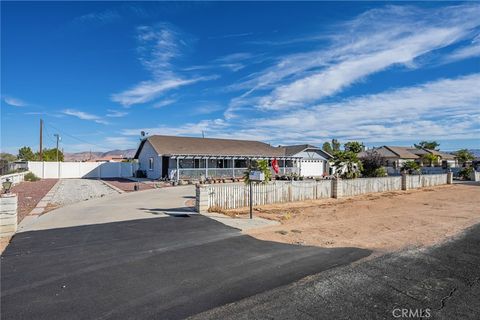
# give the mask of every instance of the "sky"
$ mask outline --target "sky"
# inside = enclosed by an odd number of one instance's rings
[[[236,3],[218,2],[1,2],[1,7],[1,151],[15,153],[21,146],[39,147],[39,120],[44,119],[44,147],[54,147],[56,132],[61,136],[60,146],[67,152],[137,148],[141,133],[257,140],[276,145],[309,143],[320,146],[334,137],[342,142],[361,141],[367,146],[392,145],[411,145],[421,140],[439,140],[441,150],[480,147],[480,4],[473,2],[335,2],[240,2]]]

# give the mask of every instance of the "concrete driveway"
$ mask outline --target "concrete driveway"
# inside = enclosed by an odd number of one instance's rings
[[[69,205],[56,209],[38,217],[29,217],[19,226],[19,232],[88,225],[113,222],[141,219],[168,217],[169,215],[188,214],[194,213],[191,208],[186,206],[185,202],[195,198],[195,188],[192,184],[187,186],[175,187],[155,189],[138,192],[110,195],[102,198],[93,199]]]
[[[98,224],[102,221],[143,217],[164,211],[176,213],[182,204],[167,197],[173,194],[189,194],[188,188],[171,188],[158,193],[147,191],[131,195],[123,195],[106,200],[94,200],[75,206],[58,210],[46,220],[39,221],[35,229],[41,229],[48,225],[48,230],[27,231],[17,234],[2,256],[1,291],[1,319],[180,319],[296,281],[306,276],[355,261],[371,254],[368,250],[349,248],[326,249],[314,247],[298,246],[256,240],[218,222],[201,215],[185,216],[167,216],[157,219],[140,219]],[[76,215],[85,215],[90,225],[63,227],[69,224],[80,224],[83,218]],[[157,207],[141,199],[150,199],[153,194],[159,201]],[[52,226],[64,226],[52,230]]]

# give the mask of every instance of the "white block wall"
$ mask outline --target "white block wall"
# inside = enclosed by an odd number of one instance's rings
[[[126,162],[28,162],[28,169],[37,176],[44,179],[55,178],[55,179],[62,178],[103,178],[132,177],[138,167],[138,163]]]

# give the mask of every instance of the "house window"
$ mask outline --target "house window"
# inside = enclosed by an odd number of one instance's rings
[[[154,162],[154,161],[153,157],[150,157],[149,160],[149,170],[153,170]]]

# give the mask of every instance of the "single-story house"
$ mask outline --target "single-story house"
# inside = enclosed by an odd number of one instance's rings
[[[275,147],[263,142],[242,140],[155,135],[144,138],[141,142],[133,159],[138,159],[139,169],[145,171],[148,178],[153,179],[198,179],[202,177],[223,178],[242,177],[250,160],[255,159],[277,160],[280,168],[279,175],[300,174],[307,176],[323,175],[328,166],[328,154],[313,146],[305,145],[287,147],[283,146]],[[301,169],[305,165],[307,169]]]
[[[334,157],[320,148],[312,145],[305,144],[303,145],[299,145],[285,146],[285,154],[288,156],[294,156],[301,157],[300,175],[307,177],[318,177],[330,174],[330,170],[329,161]]]
[[[433,154],[438,156],[438,162],[433,164],[435,166],[441,166],[445,168],[449,167],[453,168],[459,166],[455,155],[439,151],[424,148],[389,146],[380,147],[364,151],[359,154],[359,158],[366,157],[371,150],[375,150],[386,161],[385,166],[395,169],[399,169],[406,161],[414,161],[422,165],[428,166],[430,164],[425,162],[423,158],[425,154]]]

